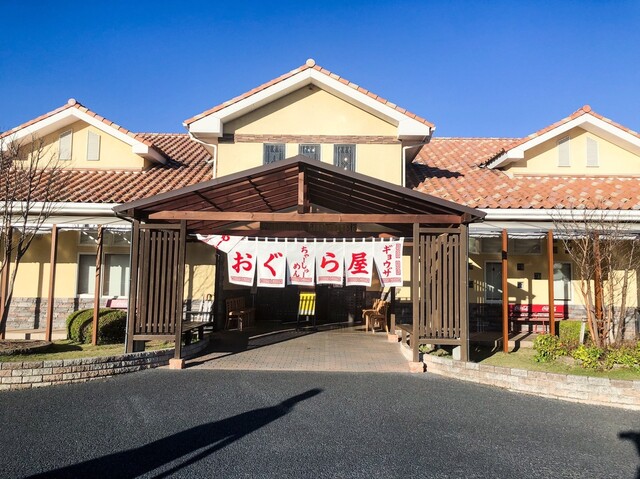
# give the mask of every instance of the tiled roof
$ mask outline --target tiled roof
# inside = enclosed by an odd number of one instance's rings
[[[53,190],[55,196],[49,200],[64,202],[108,203],[120,203],[139,199],[208,180],[212,178],[212,166],[206,162],[212,159],[203,146],[191,140],[187,134],[137,134],[141,138],[152,145],[168,158],[167,165],[156,164],[144,170],[63,170],[57,179]],[[36,191],[36,201],[44,200],[44,190]],[[46,184],[46,179],[41,184]]]
[[[35,124],[67,109],[74,108],[93,117],[107,126],[113,128],[137,141],[157,150],[152,142],[139,133],[135,133],[111,121],[92,111],[80,103],[76,100],[72,98],[64,105],[16,127],[1,134],[0,133],[0,138],[8,137],[25,128]]]
[[[640,177],[524,176],[511,177],[501,170],[493,170],[481,166],[498,152],[508,149],[521,140],[504,138],[435,138],[427,145],[423,146],[407,172],[407,185],[425,193],[475,208],[547,209],[554,208],[574,208],[582,205],[607,209],[633,210],[640,209]]]
[[[214,107],[189,119],[185,120],[184,124],[188,125],[200,119],[234,104],[266,89],[308,69],[313,69],[348,86],[353,89],[368,96],[389,107],[413,119],[430,127],[434,127],[434,124],[408,111],[362,87],[316,64],[312,59],[303,65],[281,76],[263,84],[243,94]]]
[[[584,115],[588,114],[640,139],[640,134],[620,124],[593,111],[589,105],[585,105],[569,116],[562,119],[548,126],[512,143],[509,146],[492,157],[486,159],[485,164],[489,165],[495,161],[498,157],[512,149],[522,145],[533,139],[541,136],[548,132],[553,130],[571,121]]]

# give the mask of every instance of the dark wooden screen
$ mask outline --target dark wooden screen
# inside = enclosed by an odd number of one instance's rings
[[[159,225],[141,224],[135,220],[133,231],[131,253],[131,271],[129,305],[129,317],[127,325],[127,352],[133,351],[134,341],[157,339],[169,340],[177,338],[176,345],[179,350],[183,311],[183,293],[186,241],[186,223],[182,221],[181,225]]]
[[[424,228],[414,225],[414,243],[412,276],[413,288],[413,338],[418,338],[412,346],[415,361],[419,360],[417,347],[421,344],[448,345],[458,345],[462,347],[461,355],[463,360],[467,360],[468,328],[467,290],[468,265],[467,260],[467,245],[468,237],[466,225],[445,230],[441,228]]]

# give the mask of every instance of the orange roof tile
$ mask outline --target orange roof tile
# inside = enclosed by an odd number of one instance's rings
[[[589,207],[597,205],[606,209],[632,210],[640,209],[640,177],[530,176],[511,177],[501,170],[484,169],[481,165],[497,151],[506,150],[519,140],[507,138],[435,138],[427,145],[423,146],[407,172],[407,185],[428,194],[475,208],[522,209],[576,208],[582,205]]]
[[[421,123],[433,128],[434,124],[408,111],[356,84],[344,78],[321,67],[311,60],[303,65],[287,73],[269,81],[249,91],[184,121],[184,125],[188,125],[200,119],[225,108],[249,97],[308,69],[313,69],[333,79],[337,80],[353,89],[366,95],[393,109]]]

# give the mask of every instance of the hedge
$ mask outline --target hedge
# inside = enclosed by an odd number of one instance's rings
[[[98,341],[102,344],[124,342],[126,323],[126,311],[104,308],[99,310],[98,323]],[[85,309],[74,312],[66,320],[68,337],[72,341],[87,343],[91,341],[93,329],[93,309]]]

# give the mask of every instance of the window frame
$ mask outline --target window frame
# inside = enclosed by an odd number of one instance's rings
[[[313,160],[322,161],[321,147],[321,143],[300,143],[298,146],[298,152],[299,154],[307,157]],[[317,153],[315,157],[311,157],[306,154],[302,151],[304,147],[308,147],[311,146],[317,148]]]
[[[558,150],[558,155],[557,166],[563,168],[571,167],[571,136],[565,136],[565,137],[558,139],[556,143]],[[562,157],[564,152],[566,154],[566,158]]]
[[[285,159],[286,157],[286,143],[263,143],[263,165],[267,165],[272,164]],[[277,147],[282,149],[281,154],[281,158],[271,161],[267,161],[270,152],[267,150],[272,147]]]
[[[60,133],[58,139],[58,160],[63,161],[71,161],[73,153],[73,130],[69,129]],[[67,139],[65,138],[69,137],[68,157],[63,157],[62,153],[63,151],[62,144],[63,138]]]
[[[502,276],[502,263],[498,261],[484,261],[484,286],[485,284],[484,293],[484,297],[485,303],[490,304],[498,304],[502,303],[502,298],[503,292],[501,291],[502,287],[502,281],[496,289],[499,293],[500,297],[499,299],[489,299],[488,295],[489,291],[489,284],[487,280],[487,275],[489,270],[488,268],[490,264],[494,264],[498,265]]]
[[[101,135],[90,130],[87,130],[87,150],[86,161],[100,161],[101,145]],[[90,157],[91,149],[91,145],[92,141],[91,138],[97,139],[97,157],[94,158]]]
[[[334,144],[333,161],[333,165],[337,167],[341,168],[341,165],[339,165],[337,160],[338,156],[338,149],[342,147],[352,147],[353,151],[351,162],[351,168],[342,168],[346,171],[351,171],[355,172],[357,168],[357,149],[356,144],[351,143],[349,144]]]
[[[573,267],[572,262],[568,261],[554,261],[554,276],[553,280],[554,294],[554,302],[567,303],[571,302],[573,299]],[[569,265],[569,278],[567,292],[568,290],[568,297],[561,298],[560,299],[556,293],[556,289],[555,268],[556,264],[565,265]]]

